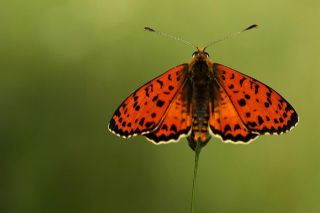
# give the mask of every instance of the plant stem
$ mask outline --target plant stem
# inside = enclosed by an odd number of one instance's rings
[[[194,213],[194,198],[195,194],[196,182],[198,166],[199,157],[201,149],[202,148],[200,143],[202,142],[196,142],[195,153],[195,159],[194,168],[193,185],[192,190],[191,207],[191,213]]]

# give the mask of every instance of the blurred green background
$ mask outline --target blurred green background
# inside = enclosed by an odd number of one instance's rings
[[[95,212],[150,212],[154,213],[173,212],[189,212],[192,182],[194,155],[185,140],[175,144],[155,146],[142,137],[125,140],[117,137],[106,131],[107,124],[117,106],[136,88],[172,67],[190,60],[193,49],[181,43],[144,32],[142,27],[149,26],[184,38],[202,46],[211,41],[255,23],[261,27],[219,44],[208,50],[213,60],[237,69],[262,81],[278,91],[297,109],[301,123],[290,133],[279,136],[264,136],[248,146],[225,144],[214,138],[201,152],[196,200],[196,212],[206,213],[213,212],[281,213],[320,212],[320,153],[320,144],[317,134],[319,130],[320,50],[319,36],[320,2],[315,0],[297,1],[254,0],[234,1],[227,0],[209,1],[169,1],[127,0],[109,1],[94,0],[44,1],[13,1],[3,0],[0,6],[0,213],[23,212]]]

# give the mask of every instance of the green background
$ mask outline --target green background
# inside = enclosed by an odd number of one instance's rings
[[[300,123],[292,132],[279,136],[264,136],[248,146],[225,144],[213,138],[201,153],[196,200],[196,212],[207,213],[215,212],[280,213],[320,212],[320,153],[319,132],[320,47],[319,37],[320,1],[314,0],[299,1],[253,0],[237,1],[221,0],[217,1],[125,0],[14,1],[3,0],[0,4],[0,192],[0,212],[9,213],[14,212],[92,212],[96,213],[115,212],[189,212],[192,182],[194,156],[185,139],[175,144],[156,146],[141,137],[124,140],[106,131],[107,124],[117,106],[136,88],[172,67],[190,60],[193,49],[181,43],[144,32],[142,27],[149,26],[184,38],[202,46],[231,32],[237,31],[255,23],[261,27],[207,49],[213,60],[237,69],[266,83],[283,95],[296,109],[300,117]]]

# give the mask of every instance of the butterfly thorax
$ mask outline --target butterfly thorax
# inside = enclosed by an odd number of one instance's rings
[[[190,86],[192,87],[191,91],[192,91],[191,97],[192,115],[192,132],[189,138],[190,143],[199,142],[203,145],[207,143],[210,138],[210,135],[208,130],[209,114],[209,104],[210,98],[212,94],[210,94],[210,87],[213,77],[213,73],[210,65],[212,62],[204,55],[197,55],[190,63],[189,73],[190,71]],[[191,147],[195,144],[190,144]]]

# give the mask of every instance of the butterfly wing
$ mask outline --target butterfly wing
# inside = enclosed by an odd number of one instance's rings
[[[157,128],[167,111],[171,103],[185,83],[188,66],[187,64],[182,64],[171,69],[147,83],[132,93],[116,110],[109,123],[109,130],[117,135],[125,138],[139,134],[145,134]]]
[[[145,135],[149,140],[157,144],[164,143],[173,142],[177,141],[181,138],[189,135],[191,131],[192,120],[191,115],[191,103],[190,98],[191,90],[191,86],[187,81],[184,86],[180,88],[176,96],[169,107],[167,112],[164,117],[159,126],[154,132],[149,133]]]
[[[220,64],[214,63],[213,70],[216,81],[226,94],[247,130],[249,130],[254,133],[261,134],[280,134],[289,130],[297,124],[298,120],[298,115],[291,105],[281,96],[275,91],[266,85],[252,78],[230,68]]]
[[[209,119],[210,131],[211,135],[219,138],[226,142],[245,143],[249,142],[253,140],[258,137],[258,134],[254,133],[247,129],[236,110],[230,99],[222,87],[218,83],[214,81],[211,88],[213,94],[212,98],[209,103],[209,110],[210,114]]]

